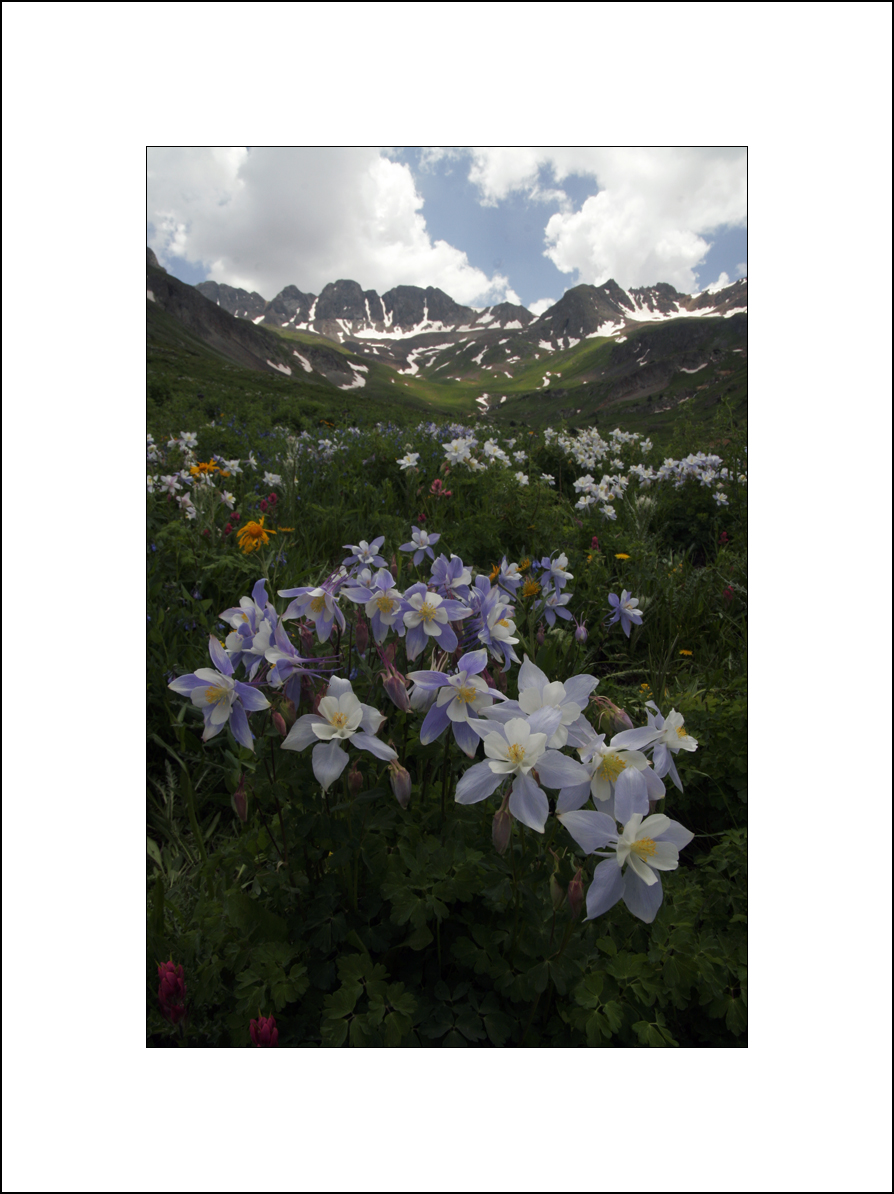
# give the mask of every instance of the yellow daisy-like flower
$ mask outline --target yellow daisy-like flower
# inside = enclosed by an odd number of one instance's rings
[[[530,579],[524,583],[522,590],[522,598],[528,598],[536,596],[541,592],[541,586],[536,580]]]
[[[190,468],[190,474],[196,477],[220,471],[219,466],[213,462],[200,462]]]
[[[614,558],[621,560],[626,560],[632,557],[625,553],[616,553]]]
[[[262,546],[266,546],[269,541],[269,536],[277,533],[273,530],[264,526],[264,518],[263,515],[259,522],[255,521],[247,522],[237,533],[237,540],[242,551],[246,554],[259,550]]]
[[[531,564],[530,558],[524,558],[518,566],[518,570],[521,574],[525,572],[530,568]]]
[[[650,694],[651,690],[650,686],[646,683],[640,684],[640,691],[646,694]]]
[[[682,656],[693,656],[693,651],[685,649],[681,649],[678,653]]]
[[[496,564],[492,566],[492,570],[489,577],[492,584],[500,574],[500,565]]]

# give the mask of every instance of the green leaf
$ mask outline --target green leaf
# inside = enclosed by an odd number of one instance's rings
[[[325,998],[324,1003],[326,1018],[339,1018],[352,1014],[363,987],[358,983],[350,983],[343,986],[337,991]]]
[[[604,937],[596,941],[597,947],[611,957],[615,957],[617,953],[617,948],[611,938]]]
[[[427,947],[434,939],[434,935],[427,925],[423,925],[409,936],[403,944],[415,951],[421,950]]]
[[[158,845],[150,838],[147,837],[147,852],[151,858],[155,861],[160,869],[163,870],[162,860]]]

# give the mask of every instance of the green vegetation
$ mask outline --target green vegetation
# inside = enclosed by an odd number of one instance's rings
[[[148,1041],[152,1047],[251,1047],[254,1038],[283,1047],[743,1047],[746,1043],[746,531],[743,427],[728,399],[706,424],[693,409],[668,429],[678,459],[700,447],[719,452],[730,468],[724,501],[681,465],[680,481],[637,482],[637,467],[659,468],[664,451],[614,439],[593,474],[624,472],[630,484],[612,500],[616,518],[576,507],[575,481],[588,470],[572,459],[570,442],[528,426],[496,434],[493,461],[477,473],[462,461],[446,464],[445,445],[463,430],[434,426],[427,406],[377,397],[388,371],[371,363],[366,388],[342,393],[334,412],[331,387],[227,366],[159,321],[150,348],[151,489],[148,510],[148,630],[149,798],[147,822]],[[698,751],[675,755],[682,791],[665,775],[666,796],[656,808],[696,835],[661,879],[664,901],[649,924],[622,902],[588,920],[584,904],[597,864],[554,814],[559,791],[546,787],[550,810],[542,833],[514,818],[498,851],[500,793],[469,805],[456,802],[457,785],[485,756],[466,757],[449,732],[422,742],[424,712],[403,711],[368,622],[333,575],[352,545],[384,536],[382,551],[400,595],[429,578],[430,561],[399,550],[415,525],[440,536],[433,553],[456,554],[473,575],[495,579],[504,556],[536,584],[507,595],[502,624],[550,682],[588,674],[599,682],[582,714],[594,734],[616,735],[613,706],[643,728],[653,699],[665,716],[680,712]],[[322,584],[327,579],[346,623],[321,636],[310,614],[279,623],[293,648],[318,661],[292,693],[272,683],[269,659],[259,655],[252,687],[269,705],[249,714],[253,749],[238,741],[231,726],[203,740],[203,711],[168,685],[209,665],[209,637],[232,649],[233,622],[220,620],[263,581],[274,622],[289,603],[277,590]],[[351,765],[322,791],[314,745],[284,751],[282,733],[319,708],[330,674],[349,680],[359,699],[387,717],[377,734],[408,772],[406,789],[386,761],[344,739]],[[572,620],[546,616],[544,558],[563,555]],[[382,642],[402,677],[438,662],[430,649],[410,658],[408,633]],[[636,596],[643,620],[626,635],[609,621],[608,593]],[[520,668],[490,651],[486,682],[517,698]],[[449,673],[462,651],[476,650],[474,616],[454,622],[462,643],[443,661]],[[477,428],[476,458],[486,462],[483,441],[495,428]],[[192,447],[164,445],[192,427]],[[409,377],[414,400],[434,382]],[[173,962],[160,1002],[158,966]],[[248,664],[236,663],[235,680],[249,684]]]

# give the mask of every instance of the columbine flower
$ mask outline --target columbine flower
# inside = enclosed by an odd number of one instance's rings
[[[399,550],[406,552],[413,552],[413,565],[418,565],[427,554],[432,561],[435,557],[431,547],[440,539],[440,533],[430,533],[420,529],[414,525],[411,541],[400,546]]]
[[[376,643],[382,643],[390,630],[395,629],[395,622],[400,618],[402,598],[399,590],[395,587],[392,574],[386,568],[380,568],[369,585],[360,585],[344,590],[344,596],[351,601],[365,603],[365,613],[371,622]]]
[[[319,705],[319,715],[305,714],[297,720],[282,744],[282,748],[300,751],[316,741],[312,755],[313,772],[325,793],[340,776],[349,761],[348,755],[338,743],[348,740],[355,746],[387,762],[397,759],[397,752],[374,737],[385,721],[384,716],[373,708],[360,702],[354,694],[349,680],[333,676]]]
[[[627,590],[623,590],[620,598],[614,593],[608,594],[608,601],[614,612],[608,620],[607,625],[612,625],[620,620],[621,628],[629,639],[631,625],[642,625],[642,613],[634,608],[639,604],[639,599],[632,598]]]
[[[358,545],[342,545],[351,551],[352,555],[343,560],[344,565],[357,565],[361,567],[375,567],[380,568],[385,566],[386,562],[384,558],[378,554],[379,550],[384,542],[384,536],[380,536],[369,543],[362,539]]]
[[[410,469],[415,467],[421,453],[408,453],[404,457],[397,460],[397,462],[403,471]]]
[[[562,749],[569,741],[569,731],[573,730],[571,744],[580,747],[586,739],[576,728],[580,725],[590,725],[581,717],[591,692],[598,684],[598,679],[589,675],[577,675],[564,682],[550,682],[546,674],[532,662],[526,654],[518,677],[519,701],[507,701],[501,705],[485,710],[485,717],[504,723],[513,717],[532,715],[542,708],[557,708],[562,719],[547,744],[550,749]]]
[[[515,475],[515,479],[521,487],[528,486],[529,482],[528,476],[522,472],[517,472]]]
[[[237,540],[243,553],[248,554],[258,550],[269,542],[269,536],[277,534],[277,532],[264,526],[264,516],[258,521],[250,521],[240,528],[237,534]]]
[[[232,510],[235,508],[236,499],[234,495],[228,491],[224,490],[220,494],[221,501]]]
[[[403,624],[406,629],[406,646],[408,659],[414,660],[432,639],[442,650],[451,651],[456,649],[458,641],[448,621],[468,617],[473,612],[459,602],[443,598],[440,594],[428,591],[426,585],[421,582],[410,587],[404,596],[402,615]]]
[[[653,730],[653,761],[656,775],[662,778],[668,774],[678,790],[683,791],[683,787],[678,775],[673,756],[681,750],[694,753],[698,746],[697,740],[685,732],[683,715],[672,709],[667,718],[663,718],[656,704],[649,700],[646,704],[647,710],[654,710],[654,716],[651,711],[647,713],[649,725]]]
[[[563,823],[581,847],[589,854],[608,846],[611,853],[597,865],[587,896],[587,920],[604,914],[621,898],[635,916],[647,923],[653,922],[663,899],[660,872],[678,869],[679,851],[693,840],[693,833],[661,813],[644,818],[636,813],[628,820],[620,834],[611,819],[600,813],[582,813],[563,816]]]
[[[263,478],[265,485],[274,486],[282,486],[282,478],[280,475],[271,473],[265,471]]]
[[[201,668],[191,675],[181,677],[168,685],[173,691],[190,697],[192,704],[202,709],[205,724],[203,742],[216,736],[228,722],[235,738],[242,745],[253,751],[253,736],[249,728],[246,713],[269,708],[269,702],[255,687],[232,679],[234,666],[222,645],[214,636],[210,636],[209,647],[212,661],[218,670]]]
[[[655,741],[655,730],[651,727],[628,730],[615,735],[610,744],[606,744],[604,734],[596,734],[585,718],[573,727],[576,737],[571,741],[576,744],[588,779],[562,790],[555,808],[563,822],[566,813],[579,811],[591,795],[598,810],[623,822],[635,813],[646,814],[649,808],[649,801],[664,798],[665,787],[640,749]]]
[[[303,587],[278,591],[280,596],[293,598],[283,615],[283,620],[305,617],[314,621],[319,643],[325,642],[330,638],[334,622],[343,632],[347,624],[343,614],[338,607],[327,581],[327,586],[313,588]]]
[[[488,797],[509,777],[514,778],[508,802],[509,812],[524,824],[541,834],[544,830],[549,812],[548,798],[530,773],[536,765],[539,781],[549,787],[557,788],[569,783],[577,783],[580,776],[586,774],[580,764],[557,751],[547,749],[547,742],[561,721],[561,712],[554,708],[543,708],[529,718],[515,718],[502,725],[476,719],[471,725],[483,738],[487,760],[468,769],[459,781],[456,791],[456,802],[463,804],[476,803]]]
[[[424,746],[435,741],[448,726],[452,725],[454,737],[462,750],[470,757],[474,756],[481,735],[470,725],[470,714],[476,718],[495,700],[503,700],[502,694],[489,687],[480,676],[487,663],[487,651],[482,649],[464,655],[458,660],[456,674],[449,676],[437,671],[423,671],[409,672],[408,677],[419,689],[440,690],[420,729],[420,741]]]

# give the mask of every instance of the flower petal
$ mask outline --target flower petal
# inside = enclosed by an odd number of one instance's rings
[[[581,810],[558,814],[558,819],[585,852],[590,853],[602,848],[617,840],[618,833],[614,820],[604,813]]]
[[[651,923],[654,919],[663,900],[663,892],[660,880],[655,876],[656,882],[648,886],[639,879],[637,875],[628,869],[623,876],[623,896],[624,902],[632,914],[647,923]]]
[[[350,739],[353,745],[372,754],[382,760],[391,761],[397,758],[397,752],[391,747],[373,735],[363,732],[353,733]]]
[[[509,809],[514,817],[538,833],[543,833],[549,813],[549,803],[545,794],[529,775],[520,774],[515,779],[509,801]]]
[[[314,774],[325,793],[341,775],[348,763],[349,759],[347,752],[342,749],[336,739],[328,743],[318,743],[312,753],[312,762]]]
[[[624,894],[624,879],[616,858],[608,858],[598,864],[595,869],[593,880],[587,892],[586,902],[587,910],[587,919],[593,919],[607,912]]]
[[[466,805],[476,803],[488,797],[498,788],[505,778],[505,775],[493,772],[488,763],[483,762],[474,765],[465,772],[457,784],[455,798],[458,803]]]

